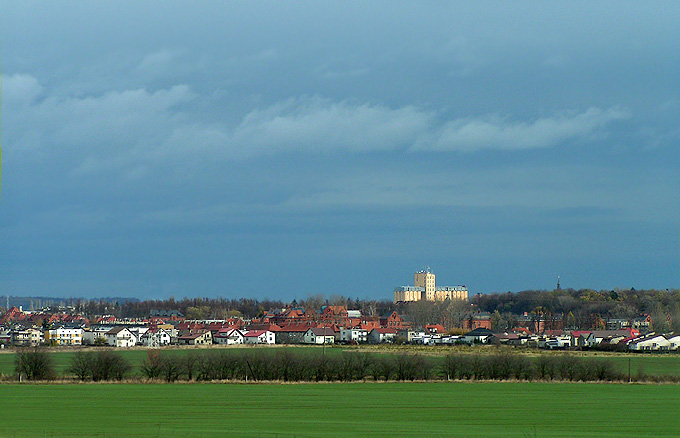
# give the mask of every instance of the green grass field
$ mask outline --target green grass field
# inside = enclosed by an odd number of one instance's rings
[[[680,386],[672,385],[509,383],[441,383],[424,383],[281,384],[160,384],[0,385],[0,398],[3,402],[0,437],[215,437],[219,436],[266,437],[514,437],[677,437],[680,430]]]

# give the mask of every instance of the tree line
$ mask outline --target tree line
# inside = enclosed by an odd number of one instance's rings
[[[123,380],[176,382],[181,381],[205,382],[210,381],[266,381],[305,382],[336,381],[340,382],[369,381],[459,380],[585,381],[679,381],[679,377],[665,376],[626,375],[617,369],[612,361],[604,358],[585,358],[568,355],[551,355],[530,357],[511,352],[500,352],[489,355],[473,355],[453,352],[445,357],[429,357],[413,353],[378,354],[353,351],[343,351],[326,354],[316,349],[254,349],[249,351],[231,350],[217,350],[169,351],[149,350],[146,357],[137,367],[138,372],[133,375],[134,366],[122,354],[109,350],[79,351],[74,354],[63,378],[81,381],[119,381]],[[57,379],[51,354],[39,349],[25,349],[16,353],[15,368],[18,378],[37,381]]]
[[[515,324],[519,314],[539,314],[546,322],[558,315],[563,319],[565,327],[589,329],[603,328],[602,324],[611,319],[631,319],[644,314],[652,316],[652,330],[659,332],[680,331],[680,290],[653,290],[617,289],[611,290],[576,289],[537,290],[477,295],[471,301],[481,310],[495,315],[495,323],[501,328]]]
[[[240,298],[228,299],[220,297],[216,298],[204,297],[186,297],[176,300],[173,296],[167,299],[149,300],[139,300],[135,299],[110,301],[105,299],[97,299],[89,300],[79,299],[72,302],[76,312],[88,317],[108,314],[123,318],[144,318],[149,316],[152,310],[178,310],[188,319],[196,320],[217,319],[226,319],[232,317],[256,318],[262,316],[266,311],[288,307],[298,307],[313,312],[318,311],[323,305],[341,305],[351,309],[360,310],[365,316],[378,316],[397,308],[393,302],[388,300],[375,300],[352,298],[340,295],[334,295],[327,297],[317,293],[303,299],[290,302],[268,299]]]

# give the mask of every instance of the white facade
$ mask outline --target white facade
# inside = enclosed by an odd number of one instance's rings
[[[666,338],[668,340],[669,344],[669,349],[675,351],[679,349],[680,347],[680,335],[667,335]]]
[[[88,345],[93,345],[100,337],[106,341],[106,333],[111,329],[98,329],[92,330],[86,330],[83,332],[82,343]]]
[[[44,336],[43,332],[34,328],[28,328],[30,329],[14,331],[12,333],[12,342],[16,345],[24,345],[37,346],[44,343]]]
[[[267,330],[265,331],[251,331],[247,332],[244,336],[244,340],[246,344],[275,344],[275,333]]]
[[[137,341],[137,344],[140,345],[142,344],[141,337],[150,329],[147,327],[129,327],[128,329],[135,337]]]
[[[638,338],[629,341],[628,346],[628,350],[643,351],[669,350],[671,345],[668,339],[662,335],[657,335],[652,333],[648,335]]]
[[[350,342],[365,343],[367,340],[368,331],[364,329],[354,328],[350,328],[346,329],[341,327],[340,332],[340,340],[344,342]]]
[[[243,334],[240,330],[236,329],[231,329],[225,332],[218,332],[213,338],[213,342],[216,344],[230,345],[243,344],[245,343],[245,339]]]
[[[335,341],[335,337],[334,333],[331,329],[323,328],[309,328],[303,336],[303,343],[308,344],[316,344],[320,345],[327,344],[333,344]]]
[[[141,344],[148,347],[159,347],[163,346],[170,345],[171,341],[171,337],[169,333],[163,329],[158,329],[153,331],[150,330],[145,332],[140,339]]]
[[[45,332],[45,342],[50,345],[82,345],[82,340],[83,330],[80,328],[57,328],[55,329],[51,329]]]
[[[367,337],[367,341],[372,344],[376,344],[388,342],[392,342],[396,338],[397,334],[396,330],[392,331],[387,329],[381,329],[372,329],[369,333]]]
[[[107,345],[118,347],[126,348],[135,346],[137,342],[137,338],[126,328],[115,328],[106,333]]]

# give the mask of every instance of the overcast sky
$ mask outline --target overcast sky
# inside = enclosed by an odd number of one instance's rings
[[[2,190],[0,200],[0,295],[31,295],[167,297],[208,296],[298,299],[314,294],[391,299],[394,286],[413,283],[412,272],[430,265],[440,285],[466,285],[471,293],[554,288],[559,274],[564,288],[677,288],[680,283],[680,2],[292,2],[208,1],[20,2],[0,0],[2,96]]]

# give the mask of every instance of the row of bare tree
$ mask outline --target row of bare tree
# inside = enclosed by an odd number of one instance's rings
[[[425,380],[509,380],[614,381],[639,380],[678,381],[671,376],[624,375],[610,360],[603,358],[585,358],[567,355],[550,355],[531,357],[509,352],[486,355],[455,353],[443,357],[428,357],[412,353],[379,354],[347,351],[335,351],[329,354],[309,349],[278,349],[274,350],[254,349],[246,352],[240,350],[168,351],[150,350],[139,368],[140,375],[148,379],[170,382],[180,381],[218,381],[222,380],[253,381],[340,381],[387,380],[402,381]],[[105,381],[122,380],[132,374],[133,367],[121,353],[109,350],[76,352],[66,373],[82,381]],[[27,380],[51,380],[57,378],[51,354],[39,349],[26,349],[16,353],[16,375]]]

